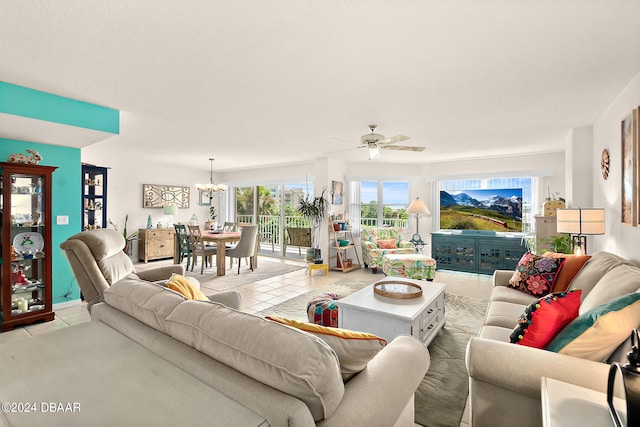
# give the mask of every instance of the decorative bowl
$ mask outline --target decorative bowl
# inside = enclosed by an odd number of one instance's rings
[[[338,242],[339,246],[343,247],[349,245],[349,240],[340,239],[339,241],[338,239]]]

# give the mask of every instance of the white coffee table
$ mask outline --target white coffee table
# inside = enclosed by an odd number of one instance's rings
[[[342,328],[375,334],[389,341],[400,335],[411,335],[419,339],[427,346],[445,323],[445,292],[446,285],[442,283],[391,277],[382,280],[390,280],[413,283],[421,286],[423,293],[421,297],[409,299],[397,299],[376,295],[373,290],[373,284],[335,302],[339,309],[338,326]]]

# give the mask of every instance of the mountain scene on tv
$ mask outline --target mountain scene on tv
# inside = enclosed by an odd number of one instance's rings
[[[484,230],[500,232],[522,232],[522,189],[500,189],[492,190],[440,191],[440,229],[469,230]]]

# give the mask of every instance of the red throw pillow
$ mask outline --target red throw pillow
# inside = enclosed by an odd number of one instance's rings
[[[550,341],[568,324],[577,317],[580,303],[581,290],[574,290],[566,292],[552,293],[541,298],[528,306],[518,320],[518,324],[510,336],[510,342],[521,345],[537,348],[545,348]]]
[[[555,258],[539,256],[528,252],[523,255],[516,268],[514,273],[507,286],[530,294],[536,296],[542,296],[551,292],[564,263],[565,258]]]
[[[384,240],[375,240],[378,245],[380,249],[394,249],[398,246],[395,239],[386,239]]]

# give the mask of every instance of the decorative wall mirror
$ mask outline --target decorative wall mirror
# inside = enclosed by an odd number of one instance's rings
[[[161,208],[165,205],[175,205],[179,208],[189,208],[190,203],[190,191],[189,187],[163,185],[143,184],[143,208]]]

